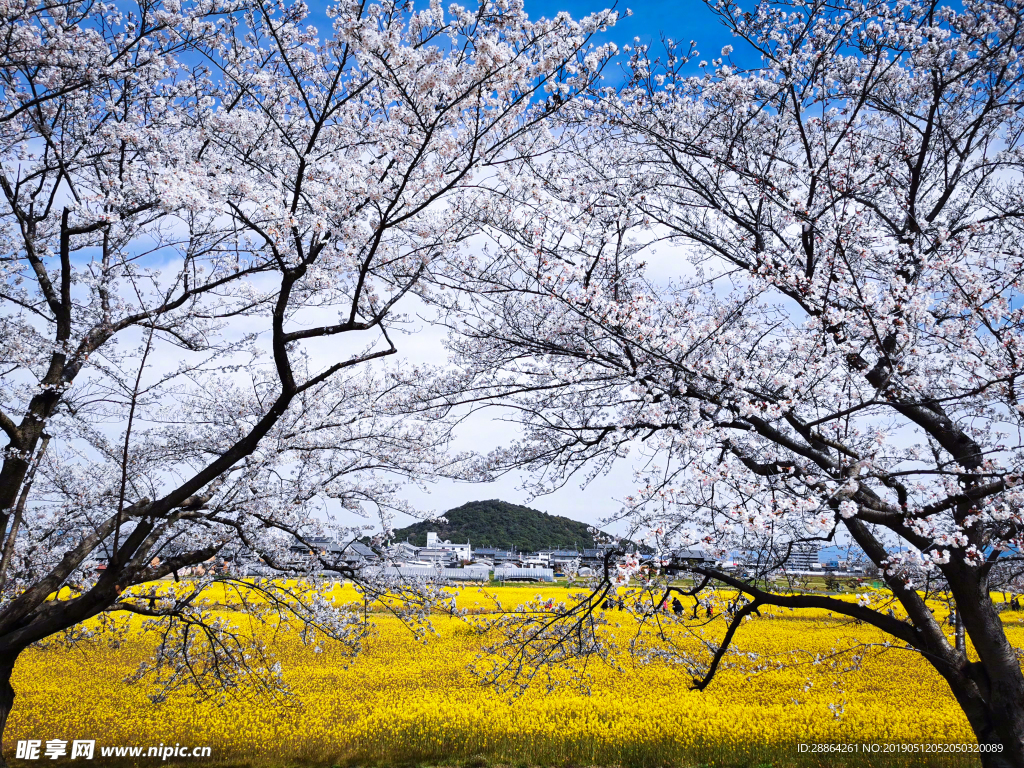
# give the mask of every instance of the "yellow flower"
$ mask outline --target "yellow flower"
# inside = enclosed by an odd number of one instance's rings
[[[620,670],[599,663],[589,667],[591,696],[563,687],[547,696],[539,684],[512,702],[481,684],[467,669],[484,644],[462,621],[438,613],[432,617],[438,634],[423,645],[396,619],[383,612],[372,615],[378,627],[353,663],[329,643],[316,655],[289,629],[266,638],[296,696],[291,705],[278,705],[256,698],[196,701],[183,692],[173,692],[165,703],[152,703],[147,685],[124,682],[147,656],[153,639],[136,630],[118,649],[99,644],[75,648],[28,649],[17,662],[13,682],[18,698],[5,736],[9,745],[19,739],[97,739],[97,746],[176,744],[211,747],[215,760],[274,765],[302,762],[400,763],[487,755],[497,760],[550,764],[649,766],[727,762],[798,761],[797,742],[972,742],[972,732],[944,683],[928,664],[908,651],[877,647],[886,638],[871,626],[840,622],[822,613],[765,612],[740,630],[730,664],[702,694],[688,689],[692,675],[683,664],[659,661],[637,667],[625,660]],[[700,656],[701,638],[670,624],[666,632],[679,649]],[[532,593],[508,587],[490,590],[506,606],[532,599]],[[459,607],[478,609],[487,605],[474,588],[458,596]],[[603,628],[626,646],[634,629],[625,621]],[[361,602],[362,597],[350,585],[334,591],[337,602]],[[705,629],[708,640],[720,638],[726,625],[718,618]],[[239,620],[226,591],[219,591],[225,617]],[[544,599],[566,600],[564,588],[542,589]],[[862,657],[855,670],[849,653],[829,661],[835,650],[845,648]],[[1010,624],[1011,642],[1020,647],[1024,629]]]

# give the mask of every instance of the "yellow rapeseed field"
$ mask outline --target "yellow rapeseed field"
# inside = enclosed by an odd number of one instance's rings
[[[212,747],[213,762],[263,766],[361,764],[387,765],[462,759],[477,755],[511,764],[652,766],[713,764],[736,765],[810,765],[843,763],[835,757],[823,761],[798,752],[798,743],[833,742],[973,742],[971,731],[941,679],[913,652],[876,646],[886,638],[869,626],[836,626],[825,614],[776,612],[750,622],[736,638],[741,651],[798,663],[751,677],[736,669],[724,670],[703,694],[688,690],[689,677],[683,668],[659,662],[618,671],[600,663],[590,668],[592,687],[590,696],[562,688],[549,695],[535,689],[511,703],[480,684],[466,669],[481,649],[481,638],[466,623],[442,616],[435,619],[437,634],[421,644],[395,617],[375,615],[378,628],[356,661],[348,665],[336,649],[315,653],[287,633],[272,641],[296,695],[290,704],[247,699],[197,701],[177,692],[163,703],[150,702],[147,685],[124,682],[147,655],[147,639],[138,632],[116,650],[100,644],[26,651],[15,669],[16,706],[5,735],[8,746],[18,739],[96,739],[98,745],[183,745]],[[813,659],[852,642],[866,644],[860,669],[844,672],[844,664],[813,664]],[[509,587],[489,591],[513,604],[538,592]],[[487,596],[469,587],[458,597],[462,607],[487,606]],[[1015,646],[1024,645],[1020,612],[1006,617]],[[917,756],[909,764],[974,765],[970,757],[927,760]],[[896,764],[889,755],[866,759],[862,753],[847,764]],[[565,588],[547,587],[541,593],[564,598]],[[794,646],[807,650],[802,658],[786,654]],[[347,586],[337,599],[354,599]]]

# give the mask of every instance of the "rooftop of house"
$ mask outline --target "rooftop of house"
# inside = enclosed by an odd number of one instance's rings
[[[670,558],[675,559],[697,559],[702,560],[706,559],[704,552],[696,549],[677,549],[667,553]]]
[[[327,536],[316,536],[307,538],[306,543],[297,540],[292,543],[291,547],[292,551],[306,551],[310,549],[337,554],[354,555],[359,557],[370,558],[376,557],[376,553],[369,547],[357,541],[339,542]]]

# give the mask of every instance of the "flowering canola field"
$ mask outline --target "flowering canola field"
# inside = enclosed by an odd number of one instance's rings
[[[101,644],[27,651],[18,661],[13,681],[18,698],[5,736],[8,746],[18,739],[97,739],[97,746],[176,744],[212,747],[213,762],[259,766],[441,763],[481,755],[494,762],[537,765],[749,765],[900,764],[890,756],[815,757],[798,751],[797,744],[825,742],[973,742],[971,731],[941,679],[919,657],[903,649],[878,647],[886,638],[868,626],[835,625],[827,616],[785,611],[749,623],[737,636],[739,650],[787,660],[785,668],[751,676],[737,669],[724,669],[703,694],[688,690],[689,676],[683,668],[660,662],[616,670],[599,662],[588,670],[592,677],[590,696],[562,688],[549,695],[536,689],[511,702],[479,683],[466,667],[481,651],[482,639],[465,623],[443,616],[435,618],[437,634],[421,644],[395,617],[376,615],[377,630],[355,662],[349,664],[329,647],[317,654],[287,634],[272,641],[296,695],[290,704],[243,699],[197,701],[180,692],[161,703],[152,703],[147,685],[124,682],[147,655],[146,637],[134,636],[116,650]],[[864,657],[857,670],[844,671],[844,664],[813,664],[814,658],[853,641],[865,644]],[[925,759],[918,755],[905,764],[976,765],[969,756]],[[517,587],[490,590],[512,605],[537,593]],[[1014,646],[1024,645],[1020,613],[1006,616]],[[485,596],[470,587],[458,597],[464,607],[486,604]],[[540,592],[563,598],[565,589],[549,588]],[[798,657],[787,654],[795,646],[807,652]]]

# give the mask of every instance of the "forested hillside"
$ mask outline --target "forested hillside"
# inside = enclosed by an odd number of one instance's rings
[[[427,531],[436,531],[441,539],[456,542],[470,541],[474,547],[497,547],[522,551],[532,551],[550,548],[582,548],[595,546],[594,529],[584,523],[561,516],[548,514],[538,510],[498,500],[472,501],[445,513],[446,522],[422,521],[394,531],[395,541],[407,540],[416,545],[425,546]]]

